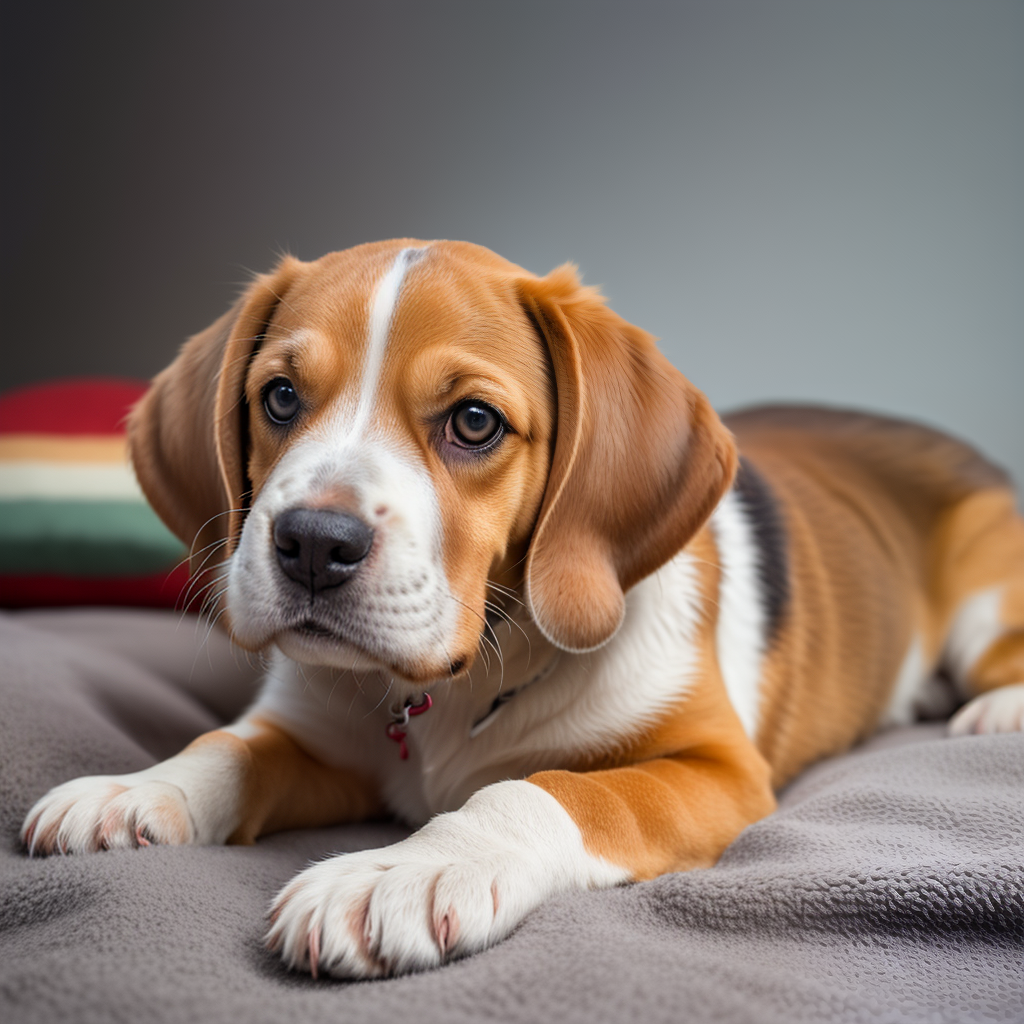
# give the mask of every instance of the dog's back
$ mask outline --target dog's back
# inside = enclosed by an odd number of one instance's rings
[[[851,410],[809,405],[766,405],[739,410],[722,418],[738,439],[741,450],[748,454],[785,442],[785,438],[799,435],[801,447],[807,447],[821,457],[863,467],[885,485],[909,509],[940,509],[979,490],[1012,487],[1008,475],[971,446],[947,434],[915,422]]]
[[[786,629],[779,629],[765,663],[765,714],[758,740],[780,782],[826,751],[848,746],[880,721],[908,721],[921,684],[937,667],[948,669],[966,697],[997,684],[1007,671],[1024,678],[1024,531],[1007,474],[964,443],[919,424],[856,412],[801,406],[771,406],[742,410],[724,419],[739,443],[749,474],[760,474],[782,520],[786,549],[772,558],[784,571]],[[984,637],[1005,636],[998,667],[983,663]],[[773,514],[762,502],[747,505],[755,519]]]

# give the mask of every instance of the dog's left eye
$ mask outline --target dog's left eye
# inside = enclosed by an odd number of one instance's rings
[[[468,400],[456,407],[446,425],[446,436],[448,441],[462,447],[481,448],[494,441],[503,431],[504,423],[499,413],[487,404],[476,400]]]
[[[298,395],[291,381],[286,378],[281,377],[271,380],[263,389],[263,404],[269,418],[277,424],[286,424],[292,421],[299,411],[300,403]]]

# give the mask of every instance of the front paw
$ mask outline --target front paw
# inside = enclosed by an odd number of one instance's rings
[[[968,702],[950,721],[948,729],[950,736],[962,736],[974,734],[986,735],[1024,731],[1024,682],[996,688],[980,695]]]
[[[544,895],[532,878],[531,866],[514,853],[445,861],[423,856],[427,852],[407,849],[401,843],[389,848],[333,857],[300,873],[276,896],[271,913],[273,924],[267,936],[268,947],[279,952],[290,967],[342,978],[366,978],[396,975],[438,966],[446,960],[481,950],[504,938]]]
[[[177,786],[157,780],[136,781],[132,776],[96,776],[76,779],[53,789],[35,804],[28,814],[21,831],[21,839],[31,855],[63,854],[156,844],[184,844],[194,841],[195,831],[183,792]]]
[[[573,819],[550,794],[525,780],[496,783],[476,793],[461,810],[437,816],[408,839],[387,848],[333,857],[300,873],[276,896],[267,942],[291,967],[343,978],[381,977],[430,968],[456,957],[480,951],[506,937],[537,905],[556,892],[616,885],[628,879],[627,871],[588,853]]]

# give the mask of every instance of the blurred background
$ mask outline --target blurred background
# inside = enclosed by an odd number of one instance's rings
[[[285,250],[306,259],[365,241],[403,235],[471,239],[538,273],[571,259],[621,314],[659,336],[670,359],[723,409],[758,400],[822,400],[919,418],[971,439],[1024,482],[1024,3],[983,0],[613,3],[250,2],[241,3],[6,4],[3,37],[4,112],[3,351],[0,387],[77,374],[151,375],[171,359],[181,341],[223,312],[251,271],[267,270]]]

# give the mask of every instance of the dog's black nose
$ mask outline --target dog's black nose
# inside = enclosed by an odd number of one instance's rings
[[[275,521],[273,534],[278,561],[286,575],[310,590],[311,594],[343,583],[353,576],[372,547],[373,530],[358,517],[345,512],[294,507],[280,515]]]

